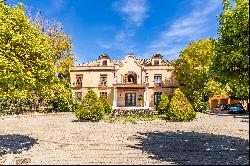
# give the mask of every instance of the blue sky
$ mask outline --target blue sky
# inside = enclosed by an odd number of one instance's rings
[[[122,59],[126,54],[133,53],[139,58],[150,58],[151,54],[160,53],[168,60],[172,60],[178,57],[180,51],[184,48],[191,42],[203,38],[210,37],[217,38],[218,16],[223,11],[222,0],[7,0],[7,4],[16,4],[18,1],[23,3],[34,12],[41,10],[44,17],[48,19],[55,19],[63,24],[65,32],[73,38],[73,52],[76,56],[78,64],[89,61],[96,60],[100,54],[105,53],[109,55],[112,59]]]

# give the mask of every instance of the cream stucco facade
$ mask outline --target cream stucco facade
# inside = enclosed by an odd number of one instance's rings
[[[79,65],[73,66],[70,70],[71,86],[74,93],[80,100],[86,94],[89,89],[92,89],[98,96],[105,95],[114,109],[127,107],[125,108],[154,108],[157,100],[162,92],[166,92],[167,94],[171,95],[178,86],[178,83],[174,80],[173,73],[173,67],[169,61],[165,60],[162,56],[158,54],[154,55],[149,59],[137,59],[135,55],[128,55],[122,60],[112,60],[106,54],[100,55],[98,60]]]

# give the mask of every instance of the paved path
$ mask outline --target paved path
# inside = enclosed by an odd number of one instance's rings
[[[87,122],[77,122],[74,114],[66,113],[67,114],[51,115],[46,116],[36,115],[27,115],[11,117],[0,117],[0,144],[7,152],[16,154],[0,154],[0,163],[11,164],[15,163],[20,164],[248,164],[249,160],[249,119],[248,115],[234,115],[221,114],[217,115],[199,114],[195,120],[191,122],[171,122],[159,121],[132,123],[115,123],[99,122],[95,123]]]

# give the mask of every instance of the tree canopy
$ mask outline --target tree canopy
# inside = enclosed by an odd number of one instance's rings
[[[176,80],[178,80],[181,86],[181,89],[188,98],[196,111],[201,111],[206,109],[207,103],[209,97],[215,94],[219,94],[226,93],[224,89],[221,88],[220,84],[213,80],[209,69],[212,64],[212,60],[215,55],[215,48],[216,40],[210,38],[206,39],[202,39],[196,42],[190,43],[185,49],[181,51],[180,56],[174,63],[174,73]]]
[[[216,55],[213,60],[213,64],[211,68],[215,79],[220,82],[224,85],[228,85],[231,89],[231,95],[236,97],[247,98],[249,93],[249,0],[234,0],[237,5],[233,8],[229,0],[224,1],[224,12],[220,14],[219,19],[219,27],[218,32],[219,36],[218,41],[216,44]]]
[[[23,5],[19,4],[17,7],[13,8],[2,3],[0,3],[0,72],[0,98],[7,99],[16,99],[31,98],[33,92],[41,96],[44,96],[47,89],[46,85],[50,83],[53,78],[54,74],[54,70],[53,55],[51,50],[51,46],[49,42],[49,38],[38,29],[30,24],[29,19],[25,16],[25,12],[23,9]]]
[[[70,37],[63,32],[63,28],[58,23],[51,21],[44,21],[40,15],[37,15],[34,19],[27,17],[27,13],[24,8],[24,4],[19,3],[16,7],[12,7],[0,2],[0,101],[33,100],[37,103],[40,99],[44,101],[48,104],[52,104],[57,106],[67,105],[72,102],[72,93],[70,87],[69,67],[74,63],[74,56],[71,52],[72,46]]]

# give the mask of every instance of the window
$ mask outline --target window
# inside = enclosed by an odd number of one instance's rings
[[[100,96],[102,96],[106,98],[107,100],[107,92],[100,92]]]
[[[148,76],[145,76],[145,82],[148,82]]]
[[[79,101],[83,100],[82,99],[82,92],[75,92],[76,99]]]
[[[154,60],[154,65],[159,65],[159,60]]]
[[[156,105],[158,100],[159,100],[162,93],[163,92],[155,92],[154,95],[154,104]]]
[[[136,93],[125,93],[125,104],[126,108],[128,106],[136,106]]]
[[[154,78],[154,83],[161,83],[161,75],[155,75]]]
[[[82,87],[82,75],[76,75],[76,86],[78,87]]]
[[[107,60],[103,60],[105,61],[102,61],[102,66],[107,66]]]
[[[134,83],[135,79],[133,75],[131,74],[129,75],[128,76],[128,82]]]
[[[100,75],[100,84],[104,86],[108,85],[107,84],[107,75]]]

